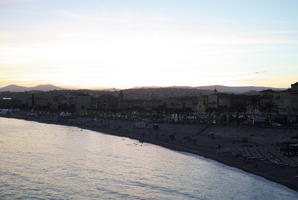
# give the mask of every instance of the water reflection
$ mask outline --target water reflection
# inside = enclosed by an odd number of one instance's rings
[[[1,147],[0,156],[1,160],[0,169],[1,176],[0,199],[33,198],[52,199],[271,199],[297,199],[297,192],[288,189],[283,186],[233,168],[228,167],[213,161],[189,154],[171,151],[164,148],[148,144],[141,144],[134,140],[102,134],[77,128],[43,124],[12,119],[0,118],[0,143]]]

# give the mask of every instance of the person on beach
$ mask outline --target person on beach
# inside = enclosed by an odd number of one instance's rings
[[[220,155],[220,152],[221,146],[219,143],[216,148],[216,154],[219,158]]]

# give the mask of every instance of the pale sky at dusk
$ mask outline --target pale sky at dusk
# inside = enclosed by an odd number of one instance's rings
[[[225,85],[247,85],[281,87],[286,88],[298,80],[298,0],[292,0],[149,0],[80,0],[0,0],[0,87],[10,84],[29,85],[45,84],[49,83],[60,86],[89,87],[112,87],[123,88],[139,86],[197,86],[218,84]]]

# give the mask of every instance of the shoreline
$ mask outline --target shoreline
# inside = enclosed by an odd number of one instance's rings
[[[248,161],[240,156],[234,156],[228,151],[216,147],[220,144],[225,147],[226,146],[233,147],[240,144],[234,142],[229,138],[219,136],[209,137],[209,133],[218,133],[215,131],[220,131],[222,127],[211,127],[207,127],[203,125],[199,125],[193,124],[189,125],[183,124],[160,124],[160,129],[156,130],[148,128],[144,129],[137,129],[133,127],[133,122],[129,121],[111,120],[100,120],[99,122],[83,121],[76,120],[72,121],[49,121],[42,119],[37,119],[20,116],[0,116],[6,118],[11,118],[48,124],[62,125],[76,127],[106,134],[129,138],[138,140],[142,142],[148,143],[164,147],[176,151],[192,153],[224,164],[228,166],[237,168],[252,174],[262,177],[266,179],[283,185],[293,190],[298,191],[298,168],[296,167],[283,166],[283,167],[273,165],[269,163],[260,160]],[[176,141],[171,141],[168,137],[175,134]],[[246,145],[255,145],[255,142],[250,142]],[[232,126],[227,128],[233,130]],[[197,138],[192,140],[188,138]],[[237,129],[241,130],[244,128],[239,128]]]

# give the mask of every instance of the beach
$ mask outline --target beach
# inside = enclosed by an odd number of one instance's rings
[[[287,140],[293,136],[297,135],[297,130],[293,128],[289,129],[279,128],[274,128],[235,126],[196,124],[160,123],[146,122],[146,127],[136,127],[135,121],[119,120],[97,119],[84,117],[72,119],[65,119],[59,120],[41,116],[37,117],[21,115],[16,116],[12,115],[6,117],[16,118],[44,123],[58,124],[69,126],[74,126],[99,132],[109,134],[136,139],[141,143],[149,143],[162,146],[173,150],[187,152],[200,155],[243,170],[284,185],[294,190],[298,191],[298,161],[297,157],[288,157],[283,155],[276,144],[282,141]]]

